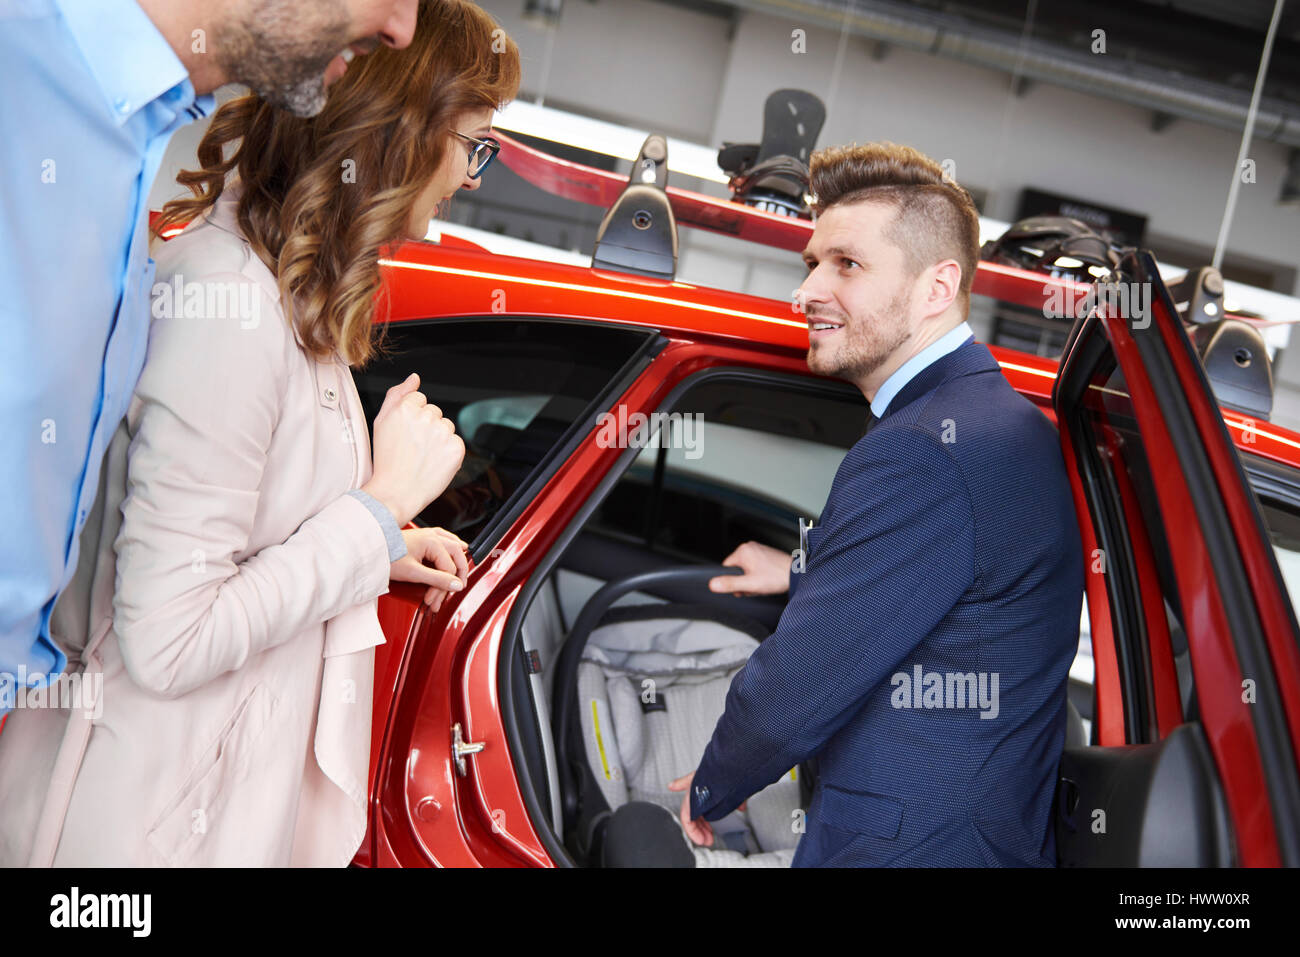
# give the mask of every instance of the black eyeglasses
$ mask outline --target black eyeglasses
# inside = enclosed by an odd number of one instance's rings
[[[469,168],[468,177],[477,179],[487,167],[500,150],[500,144],[494,140],[488,140],[478,139],[453,130],[453,134],[472,144],[473,148],[469,154]]]

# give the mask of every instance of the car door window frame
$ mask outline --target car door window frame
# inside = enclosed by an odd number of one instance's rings
[[[1077,324],[1068,343],[1054,397],[1059,416],[1067,421],[1071,442],[1082,450],[1077,408],[1098,364],[1110,349],[1126,381],[1148,462],[1168,458],[1165,469],[1151,469],[1179,590],[1185,598],[1197,593],[1198,574],[1211,586],[1201,607],[1187,609],[1186,628],[1199,704],[1248,863],[1300,863],[1300,784],[1257,601],[1276,604],[1277,594],[1258,595],[1252,590],[1241,548],[1254,549],[1253,534],[1263,535],[1263,525],[1239,462],[1234,455],[1235,487],[1221,488],[1223,449],[1234,451],[1203,372],[1149,253],[1128,253],[1121,266],[1123,280],[1151,284],[1151,308],[1144,322],[1108,315],[1104,303]],[[1236,684],[1243,675],[1258,682],[1256,703],[1247,707]],[[1249,503],[1255,528],[1231,520],[1230,509],[1241,510],[1240,495]],[[1248,732],[1250,748],[1241,747],[1242,730]],[[1212,423],[1197,402],[1214,410]],[[1089,487],[1090,503],[1099,490],[1094,482]],[[1275,583],[1281,578],[1269,552]]]

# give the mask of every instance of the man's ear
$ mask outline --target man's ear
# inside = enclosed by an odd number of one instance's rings
[[[921,301],[926,318],[944,313],[959,296],[961,284],[961,266],[956,260],[948,259],[937,263],[926,271],[927,283]]]

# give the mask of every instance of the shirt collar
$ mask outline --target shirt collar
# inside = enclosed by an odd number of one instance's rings
[[[232,171],[227,177],[221,194],[205,213],[205,221],[210,224],[244,239],[238,224],[237,206],[242,192],[242,186],[236,173]]]
[[[177,112],[193,104],[203,116],[212,109],[212,96],[196,97],[185,67],[157,28],[135,0],[55,0],[69,31],[105,97],[110,113],[120,125],[151,102],[166,94],[167,105]]]
[[[879,419],[884,415],[893,399],[917,374],[937,360],[957,349],[973,336],[973,332],[967,321],[949,331],[908,360],[886,379],[870,402],[872,413]]]

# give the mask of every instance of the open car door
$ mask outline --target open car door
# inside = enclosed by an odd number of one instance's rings
[[[1094,287],[1087,316],[1075,323],[1053,394],[1067,468],[1073,485],[1087,559],[1087,595],[1096,668],[1093,745],[1066,748],[1061,767],[1055,825],[1061,866],[1271,866],[1300,864],[1300,648],[1296,620],[1258,508],[1197,355],[1149,253],[1135,251]]]

